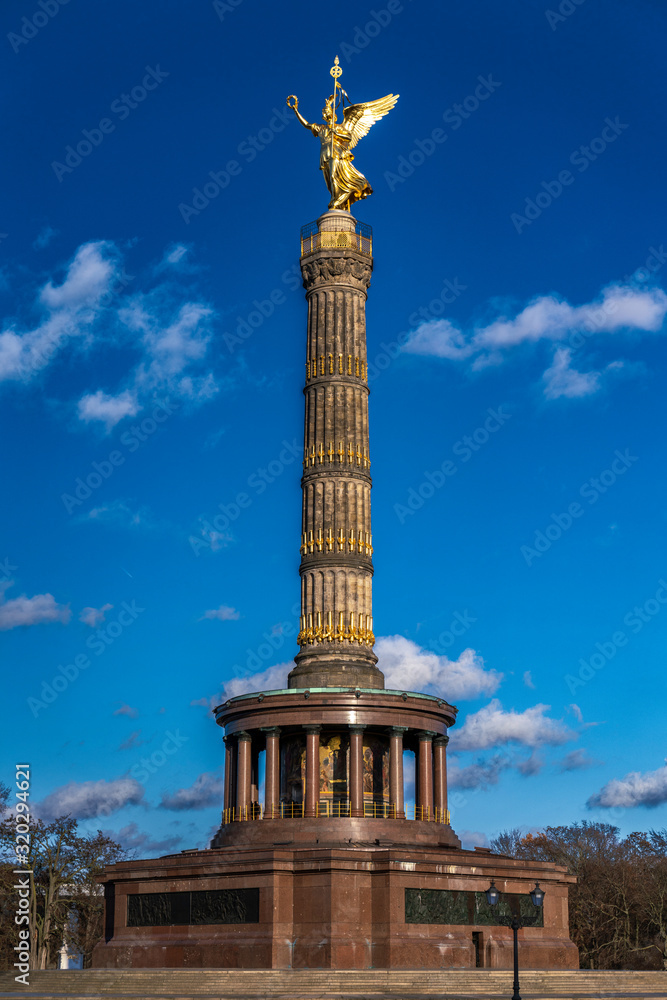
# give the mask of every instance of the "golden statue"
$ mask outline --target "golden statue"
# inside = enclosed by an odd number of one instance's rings
[[[347,95],[338,82],[342,70],[337,56],[330,72],[334,80],[334,94],[327,98],[323,112],[324,124],[311,124],[298,112],[298,99],[293,95],[288,95],[287,104],[295,113],[301,124],[319,138],[321,145],[320,164],[331,198],[328,209],[340,209],[349,211],[354,202],[367,197],[373,193],[369,181],[351,164],[354,158],[350,151],[355,147],[360,139],[367,135],[372,125],[387,114],[394,106],[399,96],[391,94],[371,102],[344,105]],[[336,123],[336,109],[343,107],[343,122]]]

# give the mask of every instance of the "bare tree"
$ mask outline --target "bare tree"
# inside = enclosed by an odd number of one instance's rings
[[[538,833],[521,836],[518,830],[504,831],[491,842],[494,850],[514,857],[547,861],[565,866],[578,880],[569,893],[570,934],[579,948],[581,967],[602,968],[658,968],[665,964],[667,945],[667,831],[633,833],[621,840],[618,828],[608,824],[582,822],[568,826],[548,827]]]
[[[40,820],[31,820],[29,853],[24,856],[26,868],[32,871],[29,915],[31,936],[30,967],[36,969],[44,969],[54,964],[56,953],[65,938],[75,933],[83,935],[87,950],[91,934],[95,932],[96,921],[101,927],[102,902],[95,891],[96,877],[106,865],[122,859],[125,855],[121,847],[98,831],[94,836],[78,836],[76,819],[66,816],[47,824]],[[0,858],[3,862],[0,878],[3,910],[16,904],[12,897],[13,878],[10,871],[17,866],[14,852],[15,824],[13,817],[0,822]],[[12,949],[15,943],[16,928],[12,920],[2,935],[12,940],[3,943],[2,950]],[[72,906],[81,914],[80,931],[73,932],[68,919]]]

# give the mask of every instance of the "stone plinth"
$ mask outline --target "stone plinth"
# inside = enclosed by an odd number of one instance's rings
[[[334,846],[322,842],[303,847],[294,841],[272,845],[237,847],[173,855],[153,861],[126,862],[108,868],[103,879],[116,887],[108,896],[107,939],[96,947],[93,962],[95,968],[231,968],[434,969],[475,967],[475,938],[483,967],[510,968],[512,961],[512,933],[510,928],[471,923],[421,923],[406,921],[406,890],[483,893],[493,878],[502,892],[526,894],[538,879],[545,890],[544,925],[519,931],[522,966],[532,968],[570,969],[579,967],[577,949],[569,939],[567,923],[567,884],[573,881],[561,867],[538,862],[520,862],[489,853],[423,846],[408,847],[356,842]],[[128,897],[135,893],[214,892],[221,889],[258,891],[257,920],[252,923],[127,927]],[[277,842],[290,835],[286,825],[276,826]]]

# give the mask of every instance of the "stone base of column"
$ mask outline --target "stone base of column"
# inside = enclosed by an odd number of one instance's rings
[[[567,892],[574,879],[562,866],[444,847],[393,846],[371,840],[326,847],[313,841],[300,847],[281,832],[277,844],[196,851],[147,860],[121,862],[105,869],[107,905],[106,934],[93,953],[93,968],[148,969],[225,969],[427,969],[476,968],[472,932],[481,930],[486,965],[509,970],[512,966],[512,930],[507,927],[468,923],[459,915],[459,923],[412,922],[405,891],[425,890],[424,900],[445,890],[470,893],[471,915],[474,894],[483,892],[493,878],[505,891],[526,896],[537,880],[545,890],[544,926],[524,929],[521,942],[522,967],[576,970],[579,955],[568,935]],[[243,924],[219,922],[219,912],[211,914],[216,922],[128,927],[129,895],[156,893],[162,901],[166,883],[180,892],[241,892],[256,899],[253,920]],[[310,996],[314,992],[291,984],[291,995]],[[386,979],[374,989],[386,996]],[[279,991],[266,984],[266,994],[277,996]],[[454,992],[444,984],[440,996]]]
[[[384,674],[376,667],[377,657],[371,650],[359,648],[359,653],[350,648],[342,652],[340,644],[320,644],[312,646],[304,647],[295,658],[296,667],[288,674],[288,688],[323,688],[328,687],[384,689]]]

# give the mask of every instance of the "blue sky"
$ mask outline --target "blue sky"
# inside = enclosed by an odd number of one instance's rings
[[[205,845],[220,816],[222,741],[207,709],[221,696],[284,678],[296,649],[305,305],[297,275],[299,227],[325,211],[328,197],[318,166],[317,142],[286,112],[285,96],[294,92],[308,121],[318,121],[336,53],[353,102],[399,92],[397,107],[361,143],[356,162],[376,191],[354,214],[375,229],[375,268],[367,310],[371,389],[376,632],[381,662],[393,684],[442,694],[461,709],[450,747],[452,823],[470,845],[507,828],[605,819],[627,831],[667,825],[663,660],[667,628],[665,535],[664,408],[667,235],[664,210],[665,104],[661,94],[665,10],[656,0],[439,4],[318,5],[205,2],[6,0],[1,14],[6,73],[2,173],[0,375],[5,432],[0,442],[5,504],[0,622],[7,700],[2,737],[7,781],[14,761],[31,761],[33,802],[45,817],[70,809],[88,829],[106,828],[141,855]]]

